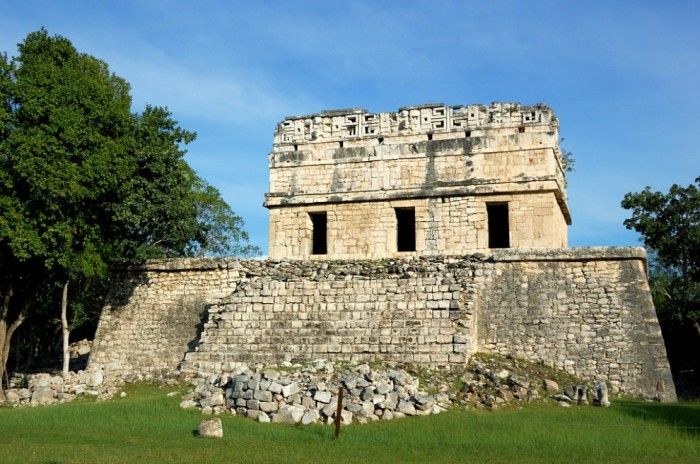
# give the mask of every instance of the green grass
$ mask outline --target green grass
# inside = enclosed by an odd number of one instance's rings
[[[615,402],[611,408],[538,406],[500,411],[452,411],[441,415],[343,427],[340,440],[333,440],[331,426],[298,427],[255,423],[246,419],[223,416],[225,436],[222,440],[197,438],[193,433],[202,418],[199,412],[182,410],[178,407],[179,397],[165,397],[175,389],[140,385],[130,387],[128,397],[100,403],[86,400],[50,407],[18,409],[0,409],[0,463],[269,463],[284,462],[325,463],[461,462],[516,463],[569,462],[578,464],[586,462],[693,462],[700,463],[700,403],[657,404],[628,401]]]

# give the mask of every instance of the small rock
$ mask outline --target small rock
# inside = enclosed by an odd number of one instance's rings
[[[567,396],[570,400],[575,401],[576,399],[577,394],[577,390],[575,385],[569,385],[564,389],[563,394]]]
[[[222,392],[219,391],[214,393],[209,397],[209,405],[214,406],[221,406],[225,404],[225,400]]]
[[[91,373],[89,378],[88,381],[88,386],[94,388],[98,387],[102,385],[104,381],[104,374],[100,371],[96,371],[92,373]]]
[[[279,383],[275,381],[272,381],[269,385],[267,389],[269,391],[276,394],[281,393],[282,391],[283,386]]]
[[[381,395],[385,395],[393,390],[393,386],[386,382],[382,382],[377,385],[376,389],[376,393]]]
[[[513,395],[510,391],[505,388],[502,387],[498,389],[496,393],[497,399],[499,398],[507,402],[507,401],[511,401],[513,399]]]
[[[40,387],[36,388],[31,397],[31,402],[32,406],[39,405],[46,405],[50,404],[54,402],[54,391],[49,387]]]
[[[282,388],[282,394],[285,398],[298,393],[300,392],[300,387],[298,383],[296,382],[292,382]]]
[[[610,406],[608,395],[607,384],[604,382],[599,382],[594,386],[593,393],[593,404],[601,406],[606,407]]]
[[[559,390],[559,386],[557,382],[553,380],[548,379],[544,379],[543,381],[543,385],[546,392],[551,393],[560,391]]]
[[[341,410],[341,422],[344,424],[348,424],[352,423],[353,415],[354,414],[349,411],[345,410]]]
[[[253,398],[250,399],[255,399],[260,401],[263,402],[271,402],[272,400],[272,393],[269,391],[260,390],[256,390],[253,394]]]
[[[123,398],[125,398],[127,395],[127,393],[123,391],[120,393],[120,397]]]
[[[324,391],[317,391],[314,395],[313,399],[317,402],[326,404],[330,403],[332,395],[330,392]]]
[[[223,438],[223,428],[222,423],[220,418],[214,418],[209,420],[205,420],[201,422],[198,428],[198,434],[200,437],[219,438]]]
[[[20,394],[17,391],[13,390],[7,390],[5,393],[6,400],[8,404],[13,405],[17,404],[20,402],[21,398]]]
[[[526,378],[513,374],[511,374],[508,378],[512,384],[522,387],[522,388],[529,389],[530,385],[530,383]]]
[[[446,405],[450,403],[450,399],[448,394],[443,392],[439,393],[438,392],[435,396],[436,402],[443,405]]]
[[[293,424],[295,423],[293,418],[290,412],[288,411],[281,411],[274,414],[271,421],[273,423],[278,423]]]
[[[286,407],[285,405],[285,410],[290,413],[291,416],[294,423],[298,423],[301,421],[305,411],[303,407],[299,405],[287,405]]]
[[[333,417],[336,411],[337,407],[337,401],[335,401],[322,408],[321,412],[327,417]]]
[[[251,410],[249,409],[246,413],[247,417],[253,420],[260,421],[260,416],[263,415],[267,417],[267,414],[259,410]],[[268,421],[269,423],[269,419],[268,417]]]
[[[320,415],[318,411],[316,410],[307,410],[304,414],[300,422],[304,425],[308,425],[316,422],[320,419]]]
[[[261,411],[268,413],[277,411],[279,406],[277,402],[271,401],[269,402],[259,402],[259,407]]]
[[[406,415],[416,415],[416,410],[413,404],[409,402],[404,400],[400,400],[398,404],[398,409],[397,407],[398,412],[399,412]]]
[[[500,379],[501,380],[506,380],[510,374],[508,370],[503,369],[496,374],[496,377]]]

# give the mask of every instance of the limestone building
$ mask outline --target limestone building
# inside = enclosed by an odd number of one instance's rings
[[[417,255],[457,255],[497,248],[561,248],[567,246],[567,226],[572,223],[567,203],[563,161],[559,146],[558,121],[552,110],[543,105],[526,106],[510,103],[496,103],[489,105],[449,106],[434,104],[402,108],[397,113],[370,113],[361,109],[331,111],[305,116],[287,118],[278,125],[270,158],[270,185],[264,204],[270,211],[269,254],[272,259],[304,259],[327,258],[352,259],[397,257]]]
[[[276,362],[309,362],[318,358],[352,362],[380,361],[460,370],[474,353],[494,353],[547,364],[588,380],[605,381],[616,392],[675,399],[674,385],[647,280],[645,251],[640,248],[566,248],[569,216],[556,117],[548,107],[497,103],[487,107],[430,105],[400,109],[398,113],[370,114],[363,110],[347,110],[286,119],[278,127],[270,160],[270,190],[264,203],[270,210],[270,260],[204,259],[154,260],[125,269],[105,300],[89,364],[140,375],[175,371],[203,375],[234,371],[241,363]]]

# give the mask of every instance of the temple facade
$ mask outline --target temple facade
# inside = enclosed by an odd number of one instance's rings
[[[416,255],[460,255],[498,248],[567,248],[567,226],[572,223],[567,203],[564,161],[559,145],[558,121],[552,110],[542,105],[526,106],[510,103],[495,103],[490,105],[449,106],[434,104],[402,108],[396,113],[370,113],[361,109],[328,111],[306,116],[289,117],[278,124],[269,158],[270,182],[264,205],[269,209],[269,256],[273,259],[365,259],[401,257]]]

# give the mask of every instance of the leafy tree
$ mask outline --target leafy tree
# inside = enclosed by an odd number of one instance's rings
[[[38,314],[56,287],[61,288],[61,315],[66,353],[70,325],[68,321],[69,289],[75,294],[74,320],[89,314],[80,303],[90,300],[79,295],[90,288],[101,288],[94,281],[105,278],[111,265],[126,260],[231,252],[254,253],[258,250],[248,244],[242,221],[223,200],[217,190],[198,177],[184,160],[184,146],[194,140],[197,134],[181,129],[166,108],[148,107],[141,113],[132,113],[128,82],[110,73],[106,63],[76,50],[68,40],[42,30],[30,33],[18,47],[19,55],[13,59],[0,55],[0,286],[2,306],[0,318],[0,378],[5,370],[13,333],[32,314]]]
[[[693,324],[700,335],[698,299],[698,287],[700,280],[700,176],[693,183],[685,187],[674,184],[666,194],[646,188],[640,193],[627,193],[622,202],[623,208],[632,210],[632,217],[624,221],[625,226],[640,233],[646,246],[654,252],[659,265],[657,267],[665,277],[659,281],[659,295],[670,301],[675,310],[673,316]]]
[[[700,334],[700,176],[694,182],[686,187],[673,184],[668,193],[653,191],[648,187],[638,193],[627,193],[622,202],[623,208],[632,210],[632,217],[624,221],[625,226],[640,233],[644,243],[650,251],[650,288],[664,336],[679,395],[694,396],[700,392],[698,380],[688,377],[687,373],[700,371],[699,359],[696,355]]]

